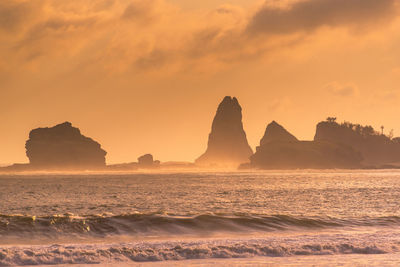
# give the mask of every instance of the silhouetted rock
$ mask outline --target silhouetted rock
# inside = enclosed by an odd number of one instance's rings
[[[123,163],[107,165],[106,168],[106,170],[111,171],[133,171],[138,169],[139,167],[137,162],[132,162],[128,163]]]
[[[31,169],[31,165],[27,163],[15,163],[9,166],[0,167],[0,172],[19,172],[30,171]]]
[[[278,169],[301,169],[312,168],[316,169],[335,168],[357,168],[361,167],[362,156],[351,147],[326,141],[300,141],[274,121],[267,128],[265,134],[256,150],[256,153],[250,157],[250,164],[240,166],[243,168]]]
[[[257,148],[257,152],[251,157],[251,166],[262,169],[320,169],[343,168],[357,168],[361,167],[361,162],[362,158],[360,154],[354,151],[351,147],[322,141],[309,141],[287,142],[276,141]]]
[[[286,142],[298,141],[298,139],[290,133],[284,128],[280,125],[274,121],[272,121],[267,127],[264,135],[260,142],[261,146],[269,142],[274,141],[288,141]]]
[[[160,166],[160,161],[156,160],[154,162],[153,156],[150,154],[146,154],[144,155],[139,157],[138,160],[138,164],[139,168],[156,168]]]
[[[369,165],[374,165],[378,166],[380,165],[400,163],[400,146],[399,139],[395,138],[391,139],[391,138],[376,131],[370,126],[363,126],[356,124],[345,122],[340,124],[334,121],[325,121],[318,123],[314,140],[317,141],[327,141],[340,144],[344,144],[352,147],[361,153],[364,159],[364,164]]]
[[[213,121],[211,133],[209,135],[207,151],[195,161],[196,165],[207,166],[213,166],[217,167],[222,166],[237,166],[241,163],[248,161],[253,152],[247,141],[246,134],[243,128],[241,107],[235,97],[226,96],[221,103],[220,103]]]
[[[150,154],[146,154],[138,158],[138,161],[139,165],[146,166],[150,166],[152,165],[154,160],[153,161],[153,156]]]
[[[106,153],[97,142],[81,134],[79,129],[72,126],[70,122],[66,122],[50,128],[40,128],[32,130],[29,135],[29,139],[26,143],[26,154],[29,159],[31,167],[37,169],[95,169],[105,167],[105,157]]]

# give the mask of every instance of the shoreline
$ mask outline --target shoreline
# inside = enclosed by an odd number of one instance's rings
[[[346,172],[369,171],[388,171],[392,170],[396,171],[400,170],[400,167],[392,167],[384,167],[380,168],[376,167],[371,167],[346,169],[342,168],[328,169],[319,169],[315,168],[311,169],[244,169],[223,169],[219,168],[215,169],[202,168],[196,169],[178,169],[168,168],[164,169],[160,168],[154,169],[121,170],[50,170],[10,170],[0,166],[0,175],[50,175],[62,175],[66,174],[71,175],[107,175],[144,174],[158,174],[181,173],[186,173],[190,174],[195,173],[203,174],[210,173],[282,173],[311,172],[309,173],[331,172]]]

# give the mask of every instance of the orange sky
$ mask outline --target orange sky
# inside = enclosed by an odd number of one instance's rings
[[[159,160],[193,160],[205,151],[209,130],[218,104],[225,95],[236,96],[242,106],[244,125],[251,147],[255,148],[263,134],[267,123],[275,119],[300,139],[312,139],[317,122],[333,115],[339,119],[372,125],[377,128],[384,124],[387,133],[393,128],[395,134],[400,135],[400,13],[398,0],[307,0],[297,1],[271,0],[266,2],[243,0],[228,1],[146,0],[79,0],[69,1],[47,0],[1,0],[0,8],[0,163],[27,162],[24,145],[30,129],[70,121],[86,135],[98,141],[108,153],[107,158],[108,163],[134,161],[140,154],[151,153]]]

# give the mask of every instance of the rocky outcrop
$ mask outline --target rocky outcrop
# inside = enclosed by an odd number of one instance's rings
[[[138,167],[141,168],[156,168],[160,166],[160,161],[156,160],[156,161],[154,160],[152,155],[150,154],[146,154],[144,155],[139,157],[138,160]]]
[[[257,148],[257,152],[251,157],[251,166],[262,169],[313,169],[352,168],[357,168],[361,167],[361,162],[362,158],[360,154],[354,151],[351,147],[322,141],[308,141],[288,142],[276,141]]]
[[[117,164],[108,165],[106,170],[115,171],[133,171],[141,169],[153,169],[160,168],[160,161],[158,160],[154,160],[152,155],[150,154],[147,154],[143,155],[138,158],[138,162],[134,162]]]
[[[26,154],[29,159],[31,167],[37,169],[95,169],[105,167],[105,160],[106,152],[101,147],[101,145],[92,139],[82,135],[79,129],[72,126],[71,122],[66,122],[50,128],[38,128],[31,131],[29,135],[29,139],[26,143]]]
[[[138,164],[137,162],[129,162],[131,163],[127,163],[111,164],[106,166],[106,170],[111,171],[134,171],[139,169]]]
[[[253,153],[248,143],[245,131],[244,132],[242,121],[242,109],[235,97],[226,96],[219,105],[215,116],[212,125],[211,133],[209,134],[208,145],[206,152],[196,160],[195,164],[202,166],[212,166],[217,167],[238,166],[240,163],[247,162],[249,158]]]
[[[361,167],[362,156],[351,147],[341,144],[325,141],[299,141],[281,126],[275,122],[273,122],[267,126],[265,134],[257,148],[256,153],[250,157],[250,167],[262,169],[304,169],[311,168],[315,169],[346,168],[357,168]]]
[[[364,164],[367,165],[379,166],[383,164],[396,164],[400,163],[400,144],[397,138],[390,139],[390,137],[376,131],[370,126],[363,126],[356,124],[345,122],[340,124],[331,120],[329,121],[325,121],[318,123],[314,140],[317,141],[326,141],[339,144],[343,144],[351,147],[355,150],[360,152],[364,159]]]
[[[298,141],[298,139],[290,133],[284,128],[276,122],[274,121],[273,121],[269,124],[268,124],[264,135],[260,142],[261,146],[268,143],[272,141],[278,141],[289,142]]]

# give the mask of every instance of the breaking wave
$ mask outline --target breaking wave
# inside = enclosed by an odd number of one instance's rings
[[[304,229],[321,229],[328,228],[370,226],[400,226],[400,217],[394,216],[390,217],[346,219],[310,217],[296,217],[283,215],[269,216],[241,215],[223,215],[207,214],[195,216],[176,216],[152,213],[154,214],[130,214],[111,216],[104,215],[78,216],[70,214],[38,217],[17,215],[0,215],[0,237],[15,236],[38,236],[51,238],[64,235],[68,236],[73,235],[97,237],[103,237],[117,235],[132,235],[136,236],[161,235],[204,234],[209,234],[225,232],[265,232]]]
[[[362,237],[361,239],[353,238],[351,243],[335,240],[310,240],[299,238],[288,240],[259,239],[255,240],[218,240],[175,242],[147,242],[101,245],[63,245],[41,246],[24,246],[0,248],[0,266],[19,265],[76,264],[114,263],[131,262],[148,262],[174,260],[199,259],[226,258],[247,258],[264,256],[269,257],[284,257],[300,255],[323,255],[346,254],[379,254],[390,253],[398,251],[398,244],[386,241],[379,244],[365,242],[370,237]]]

